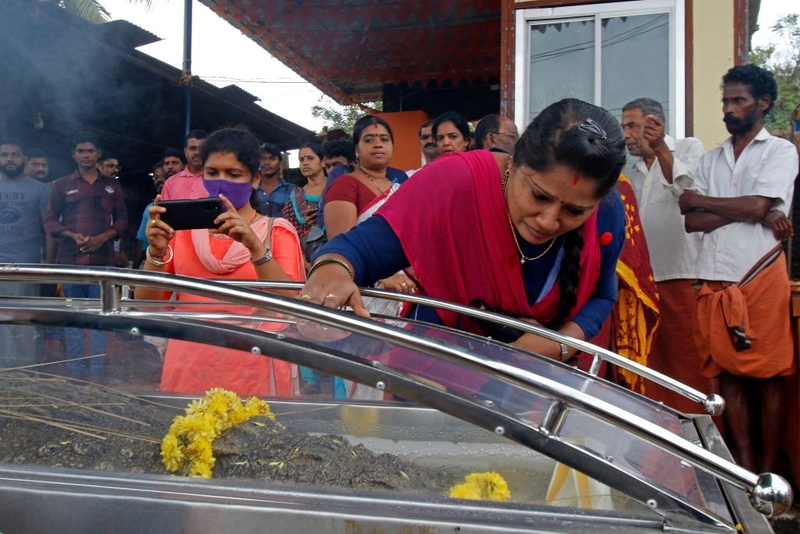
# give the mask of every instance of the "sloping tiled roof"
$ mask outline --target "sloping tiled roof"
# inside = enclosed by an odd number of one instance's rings
[[[381,99],[384,84],[428,87],[496,81],[500,76],[501,2],[497,0],[442,0],[435,2],[399,0],[200,0],[207,6],[325,93],[340,102],[363,102]]]

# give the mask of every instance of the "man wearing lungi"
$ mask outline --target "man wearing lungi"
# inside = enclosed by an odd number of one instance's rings
[[[791,206],[794,180],[798,172],[798,154],[793,144],[769,134],[763,126],[765,115],[770,112],[777,97],[776,82],[769,71],[753,65],[732,67],[723,77],[723,119],[731,136],[720,146],[702,156],[694,183],[694,190],[686,190],[679,201],[687,232],[703,232],[697,266],[701,286],[698,292],[696,338],[704,361],[702,369],[704,377],[718,377],[720,391],[727,404],[724,419],[728,444],[736,460],[747,469],[758,472],[774,471],[781,448],[786,415],[786,394],[783,376],[795,373],[789,309],[790,291],[785,258],[778,240],[792,233],[786,217]]]
[[[630,157],[623,172],[632,183],[647,244],[653,273],[659,296],[658,308],[660,321],[647,361],[648,366],[706,394],[717,393],[716,381],[702,376],[700,372],[700,362],[693,338],[695,323],[695,293],[697,254],[701,238],[700,234],[687,234],[684,230],[684,218],[678,207],[678,199],[686,188],[691,188],[698,163],[704,152],[702,142],[695,138],[674,139],[665,133],[666,119],[662,105],[654,99],[642,97],[623,105],[621,123]],[[656,384],[647,384],[646,396],[687,413],[702,412],[702,405]]]

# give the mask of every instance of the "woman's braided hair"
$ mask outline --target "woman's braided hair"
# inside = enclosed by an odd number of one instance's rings
[[[619,122],[606,109],[575,99],[564,99],[545,108],[531,123],[517,142],[513,159],[514,168],[524,165],[535,171],[546,172],[559,165],[570,167],[581,175],[596,180],[596,198],[602,198],[613,189],[626,161],[625,142]],[[577,289],[580,271],[580,256],[584,242],[580,227],[564,234],[564,254],[559,273],[560,301],[558,311],[549,326],[559,328],[567,319],[577,300]]]

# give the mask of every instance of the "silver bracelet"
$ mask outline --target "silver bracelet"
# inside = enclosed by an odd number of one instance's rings
[[[559,358],[561,362],[566,362],[570,357],[569,348],[566,344],[562,343],[559,343],[560,353],[560,358]]]
[[[273,259],[273,255],[270,249],[266,249],[265,253],[262,257],[258,259],[250,258],[250,260],[255,268],[266,263]]]

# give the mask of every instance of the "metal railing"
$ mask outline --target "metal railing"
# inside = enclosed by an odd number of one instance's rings
[[[529,446],[540,444],[543,435],[549,441],[545,447],[565,455],[567,450],[583,456],[579,468],[564,457],[556,458],[591,475],[602,474],[602,469],[623,470],[619,467],[592,457],[591,453],[558,439],[559,423],[564,409],[573,408],[623,429],[747,492],[752,505],[759,511],[769,515],[780,514],[792,504],[791,487],[781,477],[768,473],[756,475],[649,421],[591,395],[530,372],[435,339],[422,337],[398,328],[335,309],[325,308],[299,300],[257,291],[245,286],[251,284],[210,281],[167,274],[111,268],[91,268],[70,266],[18,265],[0,265],[0,280],[51,282],[55,280],[86,283],[93,281],[101,285],[100,309],[94,312],[98,316],[112,318],[127,314],[123,300],[119,297],[122,285],[143,286],[187,293],[289,315],[372,337],[478,370],[492,376],[549,396],[562,411],[552,409],[543,426],[531,426],[529,422],[511,416],[494,414],[508,426],[508,436]],[[701,401],[708,400],[703,394],[598,347],[540,327],[493,313],[426,298],[365,289],[363,294],[433,306],[518,328],[590,353],[626,368],[677,391],[684,390]],[[485,415],[449,412],[451,415],[486,426]],[[258,285],[276,288],[299,288],[301,284],[276,282]],[[450,399],[449,406],[468,405],[474,410],[485,410],[478,404]],[[687,501],[682,501],[681,505],[705,516],[711,522],[716,521]],[[630,483],[631,473],[616,473]],[[423,388],[426,394],[431,394],[430,387],[418,385],[413,387]],[[500,434],[506,432],[502,425],[493,429]],[[534,439],[528,434],[531,430],[538,434]],[[266,334],[248,333],[245,337]],[[673,497],[662,495],[669,502]]]

